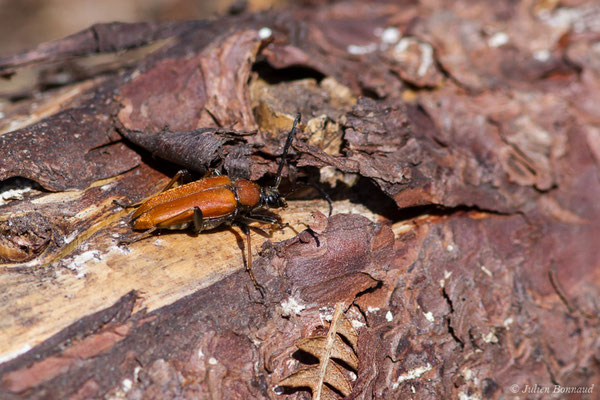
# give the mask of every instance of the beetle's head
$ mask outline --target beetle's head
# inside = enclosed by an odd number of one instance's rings
[[[263,187],[261,190],[261,206],[269,208],[279,208],[286,207],[287,204],[283,196],[281,195],[276,187],[272,187]]]

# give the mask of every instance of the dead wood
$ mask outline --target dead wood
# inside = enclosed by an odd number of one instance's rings
[[[58,88],[34,82],[4,107],[0,138],[0,193],[0,398],[308,398],[310,392],[300,388],[279,395],[273,388],[305,362],[294,344],[301,338],[324,336],[335,304],[341,303],[358,334],[356,379],[347,398],[541,398],[556,390],[578,390],[581,398],[593,398],[600,371],[600,257],[596,254],[600,228],[600,64],[597,59],[600,7],[592,2],[399,2],[342,1],[304,4],[275,12],[229,16],[213,21],[101,25],[22,54],[0,60],[0,74],[13,75],[35,64],[40,71],[71,71]],[[304,115],[286,171],[285,191],[316,181],[334,198],[334,216],[326,218],[327,203],[297,189],[280,215],[291,227],[266,236],[253,232],[254,252],[246,255],[241,234],[225,228],[197,235],[184,232],[163,233],[125,247],[117,243],[132,236],[127,210],[115,203],[134,203],[157,192],[181,166],[201,174],[218,165],[227,173],[267,183],[273,178],[286,133],[297,111]],[[112,52],[112,60],[77,75],[72,68],[74,59]],[[266,288],[264,297],[256,291],[244,269],[246,257],[253,256],[256,279]]]

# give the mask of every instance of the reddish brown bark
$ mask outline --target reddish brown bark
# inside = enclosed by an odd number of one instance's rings
[[[61,59],[57,56],[117,50],[168,37],[164,45],[133,66],[112,72],[60,112],[25,128],[0,135],[0,180],[23,175],[51,191],[82,188],[99,179],[126,173],[111,190],[98,190],[60,210],[27,199],[0,207],[1,256],[5,262],[34,260],[41,254],[58,254],[67,245],[59,238],[74,229],[64,215],[76,214],[89,205],[124,197],[136,201],[153,192],[161,175],[149,153],[200,173],[222,162],[227,173],[258,179],[272,177],[282,145],[278,130],[283,130],[299,110],[305,122],[294,146],[295,155],[288,170],[290,180],[320,177],[336,201],[350,200],[368,207],[379,218],[375,221],[356,214],[315,215],[311,228],[284,242],[266,243],[254,265],[256,278],[267,290],[264,298],[248,284],[248,276],[242,270],[152,313],[135,306],[144,293],[133,293],[0,365],[0,398],[85,398],[119,394],[127,398],[307,398],[307,391],[287,389],[282,395],[274,391],[279,381],[299,367],[294,341],[318,333],[335,303],[343,302],[359,333],[357,377],[350,398],[542,398],[557,387],[593,391],[572,397],[593,399],[600,372],[599,296],[600,178],[600,65],[591,54],[597,54],[599,6],[592,2],[460,2],[432,4],[347,1],[198,23],[95,26],[102,40],[86,31],[24,55],[0,60],[0,70],[9,73],[27,63]],[[577,17],[558,23],[564,12]],[[39,279],[51,279],[52,265]],[[542,392],[525,392],[536,385]]]

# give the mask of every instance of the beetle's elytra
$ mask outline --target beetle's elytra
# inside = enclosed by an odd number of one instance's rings
[[[299,122],[301,117],[298,112],[286,141],[278,168],[274,186],[262,187],[251,181],[244,179],[232,179],[228,176],[216,174],[193,182],[172,188],[173,184],[181,177],[183,171],[179,172],[163,190],[140,205],[131,217],[133,229],[144,230],[149,233],[157,229],[184,229],[191,226],[197,232],[212,229],[224,224],[239,226],[246,236],[248,248],[247,267],[254,284],[262,293],[262,288],[255,279],[252,268],[250,233],[248,224],[255,221],[272,224],[278,223],[278,217],[257,213],[261,209],[286,207],[285,199],[278,190],[285,161]]]
[[[258,206],[260,202],[260,187],[253,182],[242,179],[232,180],[227,176],[212,176],[165,191],[151,198],[140,206],[132,216],[133,228],[137,230],[147,230],[155,227],[161,229],[185,229],[194,221],[194,213],[201,213],[200,225],[193,225],[197,232],[216,227],[222,223],[230,221]]]

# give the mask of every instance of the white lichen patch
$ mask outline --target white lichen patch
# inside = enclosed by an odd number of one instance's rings
[[[598,8],[595,2],[589,2],[589,4],[576,7],[558,7],[552,11],[548,10],[541,11],[538,15],[541,21],[552,27],[565,31],[571,30],[575,33],[580,33],[587,31],[600,32],[600,22],[598,16]]]
[[[417,74],[422,77],[426,74],[428,69],[434,64],[434,59],[433,54],[434,56],[433,47],[428,43],[420,43],[419,47],[421,54],[421,63],[417,71]]]
[[[352,307],[354,308],[351,308],[347,311],[346,316],[348,318],[352,325],[355,330],[359,330],[361,328],[366,325],[363,314],[356,308]],[[371,312],[375,312],[375,309],[371,307],[368,308],[371,308]],[[367,309],[367,313],[369,312]]]
[[[385,317],[388,322],[392,322],[393,320],[393,315],[391,311],[387,311]]]
[[[352,44],[348,45],[346,50],[350,54],[357,55],[361,55],[368,54],[374,52],[378,49],[377,43],[373,42],[372,42],[365,45],[356,45]]]
[[[508,44],[510,40],[508,35],[504,32],[497,32],[489,38],[487,43],[490,47],[497,48],[502,46]]]
[[[480,267],[483,272],[490,277],[493,277],[493,273],[489,270],[483,265],[480,266],[482,267]]]
[[[294,359],[291,359],[291,358],[286,361],[285,360],[285,365],[286,369],[291,370],[295,369],[297,366],[298,362]]]
[[[443,288],[445,287],[445,284],[447,280],[451,277],[452,274],[453,273],[446,270],[444,272],[444,278],[439,281],[440,287]]]
[[[504,327],[506,330],[510,330],[510,326],[514,321],[515,320],[511,317],[508,317],[503,323]]]
[[[263,27],[258,31],[258,35],[261,40],[264,40],[272,36],[273,32],[272,32],[271,28],[267,27]]]
[[[546,62],[550,59],[551,55],[550,51],[546,49],[544,49],[540,50],[534,51],[532,55],[535,60],[541,62]]]
[[[499,340],[495,334],[495,329],[493,328],[486,334],[482,334],[482,340],[487,343],[498,343]]]
[[[122,381],[122,389],[125,393],[129,391],[132,387],[133,382],[129,379],[128,380],[127,378]]]
[[[301,311],[305,309],[306,305],[302,304],[296,299],[294,297],[290,297],[282,302],[281,305],[281,315],[284,317],[288,317],[292,315],[300,315]]]
[[[334,308],[332,307],[323,307],[319,308],[319,315],[322,325],[325,321],[329,322],[332,320]]]
[[[365,326],[365,325],[366,324],[361,321],[354,319],[350,320],[350,321],[354,329],[357,330]]]
[[[473,371],[470,369],[465,367],[461,372],[461,374],[466,381],[470,381],[473,379],[474,375]]]
[[[217,365],[218,363],[218,362],[214,357],[210,357],[208,361],[209,364],[212,365]]]
[[[125,246],[122,246],[116,245],[110,247],[109,253],[116,252],[120,254],[127,255],[131,253],[132,251],[129,247]]]
[[[99,188],[103,191],[106,191],[116,186],[117,182],[116,181],[104,185]]]
[[[393,44],[397,43],[400,39],[401,35],[400,31],[395,27],[387,27],[382,31],[380,36],[383,43],[389,44]]]
[[[424,312],[423,314],[425,318],[429,321],[433,323],[435,320],[435,319],[432,312]]]
[[[431,363],[427,363],[427,365],[415,368],[405,373],[400,375],[396,380],[396,381],[392,383],[392,389],[397,389],[400,385],[402,383],[406,381],[416,379],[420,377],[424,374],[432,369]]]
[[[66,262],[64,266],[68,269],[76,272],[76,278],[82,278],[86,276],[86,268],[89,263],[92,262],[96,263],[100,261],[100,252],[96,250],[90,250],[92,251],[87,251],[76,256],[72,260],[65,259]]]
[[[380,309],[381,308],[377,307],[368,306],[367,309],[367,313],[371,313],[379,311]]]
[[[430,67],[434,66],[434,54],[433,47],[428,43],[413,37],[405,37],[400,39],[394,47],[392,55],[397,62],[406,62],[411,57],[407,54],[410,48],[418,48],[420,63],[416,74],[421,77],[425,76]]]

